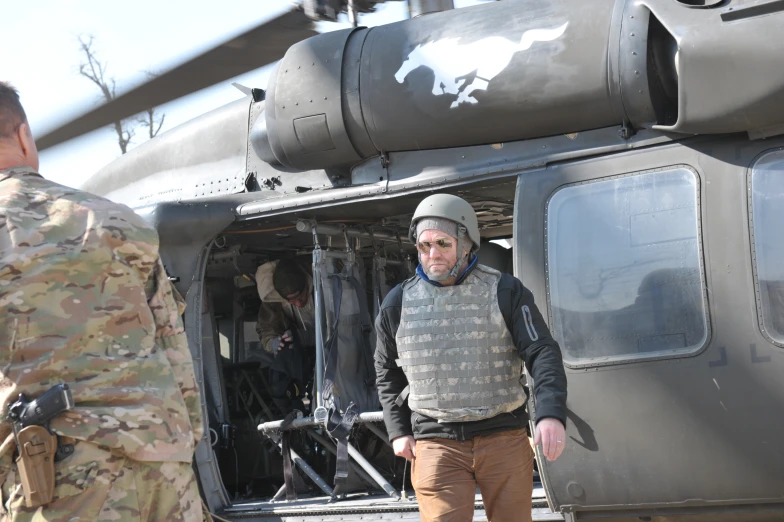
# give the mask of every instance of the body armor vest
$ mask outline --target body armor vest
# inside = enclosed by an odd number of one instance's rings
[[[497,289],[501,273],[483,265],[477,265],[464,282],[457,286],[437,287],[418,277],[404,284],[400,325],[395,336],[399,357],[396,363],[405,371],[410,387],[408,399],[410,409],[443,422],[470,421],[480,420],[517,409],[525,403],[525,396],[520,380],[522,372],[522,360],[517,351],[498,304]]]

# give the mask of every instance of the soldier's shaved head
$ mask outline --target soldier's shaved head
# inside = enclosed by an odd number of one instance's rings
[[[39,167],[38,153],[30,127],[17,90],[8,83],[0,81],[0,170],[18,166],[27,166],[37,171]]]
[[[0,81],[0,139],[7,139],[12,137],[21,124],[25,123],[27,119],[25,112],[21,104],[18,92],[13,86],[6,82]]]

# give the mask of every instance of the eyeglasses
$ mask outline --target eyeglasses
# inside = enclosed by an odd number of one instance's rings
[[[444,253],[452,249],[453,243],[442,239],[439,239],[434,242],[422,241],[417,243],[417,248],[419,252],[423,254],[428,255],[431,251],[432,246],[436,246],[437,250],[441,253]]]

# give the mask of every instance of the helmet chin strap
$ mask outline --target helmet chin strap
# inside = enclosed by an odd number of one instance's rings
[[[463,226],[459,224],[458,229],[457,253],[465,252],[462,257],[458,259],[456,263],[448,273],[433,275],[428,274],[429,279],[433,281],[439,282],[455,278],[457,278],[460,269],[468,258],[469,253],[467,249],[465,249],[465,237],[467,233],[467,229]]]

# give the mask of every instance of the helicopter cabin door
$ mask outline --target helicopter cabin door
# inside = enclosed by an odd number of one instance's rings
[[[552,507],[575,519],[604,514],[647,516],[658,514],[703,513],[754,505],[781,508],[784,489],[784,355],[782,346],[784,326],[784,163],[783,140],[755,141],[738,138],[699,138],[558,165],[519,176],[515,206],[515,274],[530,289],[562,350],[568,382],[567,446],[559,461],[546,463],[537,447],[541,477]],[[536,411],[533,397],[528,409]]]

